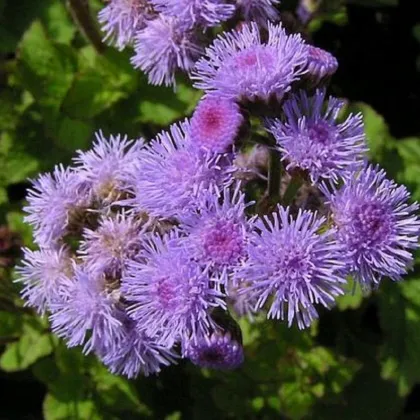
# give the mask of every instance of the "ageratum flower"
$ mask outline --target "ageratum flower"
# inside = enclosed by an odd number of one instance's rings
[[[187,28],[191,28],[195,25],[205,27],[212,27],[216,26],[234,16],[235,10],[235,6],[224,0],[152,0],[156,10],[161,12],[166,15],[178,18],[182,24]]]
[[[214,93],[221,97],[237,100],[268,100],[273,97],[280,101],[291,88],[291,84],[303,74],[306,62],[307,52],[306,45],[298,34],[288,36],[281,25],[268,24],[268,38],[266,42],[262,41],[258,25],[254,22],[248,25],[244,25],[241,30],[236,30],[219,35],[210,47],[206,49],[205,56],[198,61],[192,73],[192,79],[196,81],[194,86],[209,93]]]
[[[315,86],[319,84],[324,80],[332,76],[337,70],[338,66],[338,62],[336,58],[330,53],[320,48],[318,48],[312,45],[308,45],[307,48],[308,52],[307,63],[307,72],[304,77],[304,78],[309,80]]]
[[[51,314],[50,318],[53,332],[66,340],[68,347],[84,345],[83,351],[87,353],[101,346],[109,347],[122,338],[122,324],[119,318],[119,310],[118,306],[119,294],[108,290],[103,276],[88,275],[81,267],[75,267],[75,273],[72,284],[63,292],[61,301],[51,303]]]
[[[368,289],[378,284],[383,276],[389,277],[393,280],[400,280],[411,265],[413,260],[412,250],[418,247],[420,228],[420,220],[416,213],[419,208],[417,203],[409,204],[410,194],[405,186],[399,186],[393,181],[386,178],[385,172],[377,167],[369,166],[357,174],[342,187],[332,194],[328,193],[324,185],[323,190],[329,197],[333,220],[338,229],[337,236],[338,241],[347,249],[350,255],[348,266],[350,272],[363,288]]]
[[[192,147],[189,132],[189,125],[186,121],[182,123],[171,125],[168,132],[164,131],[144,149],[140,152],[138,164],[130,179],[132,191],[135,197],[127,202],[140,211],[146,211],[157,217],[171,217],[183,211],[196,207],[198,198],[213,185],[225,185],[232,181],[228,168],[224,168],[223,157],[207,153],[199,153]]]
[[[138,261],[130,261],[123,277],[121,290],[125,298],[129,303],[128,312],[130,316],[137,324],[137,328],[159,344],[169,348],[175,343],[193,340],[200,334],[206,334],[213,323],[208,313],[213,307],[224,306],[223,295],[219,290],[219,279],[210,277],[209,267],[204,268],[190,259],[188,254],[177,248],[174,244],[180,238],[176,235],[162,237],[155,235],[144,243],[144,248]]]
[[[177,356],[174,350],[165,347],[158,344],[143,333],[139,332],[135,325],[135,323],[126,316],[122,317],[122,338],[116,342],[112,343],[110,347],[103,346],[95,351],[97,354],[113,374],[122,374],[130,378],[134,378],[139,374],[146,376],[160,372],[162,366],[168,366],[176,361]]]
[[[27,198],[28,206],[24,207],[24,211],[29,214],[23,219],[28,223],[33,226],[35,241],[41,246],[47,247],[54,246],[59,243],[71,227],[73,221],[80,212],[84,212],[86,208],[90,203],[90,196],[82,186],[83,180],[76,172],[60,165],[56,166],[52,174],[41,174],[33,183],[32,188],[28,190]]]
[[[179,217],[180,227],[188,236],[187,240],[183,242],[183,246],[187,248],[190,255],[203,265],[210,265],[216,269],[230,268],[238,264],[246,255],[247,233],[250,229],[251,223],[247,221],[245,214],[246,205],[244,195],[240,190],[239,184],[234,189],[226,187],[221,191],[209,191],[199,205],[197,211],[184,214]]]
[[[276,7],[281,2],[278,0],[236,0],[236,4],[239,11],[245,21],[254,21],[260,26],[266,27],[268,21],[273,22],[278,21],[280,17],[279,13]]]
[[[68,251],[64,246],[58,249],[43,249],[36,251],[32,251],[27,248],[23,249],[24,256],[21,265],[17,267],[17,272],[19,276],[18,281],[24,284],[21,294],[27,306],[36,308],[39,313],[44,314],[50,307],[51,303],[56,302],[60,302],[63,298],[64,292],[69,288],[73,274],[73,261]]]
[[[200,101],[195,110],[190,122],[191,126],[190,134],[192,143],[202,149],[206,151],[217,153],[223,153],[233,146],[234,142],[238,135],[241,126],[244,120],[239,106],[233,101],[221,98],[210,96]]]
[[[337,120],[344,103],[338,99],[330,97],[324,110],[325,90],[318,90],[314,96],[310,97],[303,91],[289,99],[284,105],[285,122],[277,119],[269,121],[268,125],[277,142],[279,150],[282,154],[282,160],[287,161],[286,170],[297,168],[308,171],[313,184],[321,178],[326,178],[336,182],[342,178],[348,178],[357,169],[363,166],[367,149],[366,145],[362,118],[361,114],[351,115],[341,124]]]
[[[346,260],[346,255],[341,247],[333,240],[331,229],[319,234],[320,227],[326,222],[325,218],[317,218],[316,213],[300,210],[296,218],[290,216],[289,209],[279,207],[278,211],[255,222],[255,227],[250,236],[248,248],[248,258],[244,264],[236,270],[234,277],[236,283],[242,286],[244,291],[250,293],[251,298],[255,298],[257,303],[255,309],[260,309],[267,301],[271,302],[267,318],[287,319],[289,327],[295,318],[300,329],[310,326],[311,323],[318,315],[314,304],[320,304],[326,307],[331,307],[334,303],[336,296],[343,294],[342,285],[346,282],[343,272]]]
[[[196,343],[191,343],[187,348],[185,354],[195,365],[204,368],[219,369],[223,370],[234,369],[238,367],[243,363],[244,357],[243,348],[241,344],[231,337],[230,333],[213,332],[210,336],[204,336],[199,338]]]
[[[143,146],[143,140],[139,140],[135,143],[127,139],[127,136],[121,137],[120,135],[112,136],[107,140],[100,130],[96,135],[96,140],[92,149],[85,152],[79,150],[77,157],[73,159],[77,166],[76,171],[85,184],[85,188],[89,190],[96,201],[102,204],[113,204],[120,196],[124,194],[126,188],[125,181],[127,177],[133,170],[138,154],[139,149]]]
[[[149,0],[110,0],[107,6],[102,9],[98,15],[98,19],[102,26],[102,30],[105,34],[104,41],[109,41],[113,44],[120,50],[124,49],[128,44],[132,43],[135,33],[145,27],[148,21],[155,18],[155,14]]]
[[[127,216],[123,213],[119,213],[114,216],[103,217],[100,221],[98,226],[95,230],[85,229],[83,233],[83,239],[80,244],[80,254],[88,271],[103,274],[110,277],[119,278],[124,267],[129,258],[134,258],[141,248],[142,232],[140,221],[132,216]]]
[[[131,59],[131,63],[135,68],[139,68],[147,74],[149,83],[153,85],[158,85],[175,86],[175,71],[178,69],[188,72],[192,69],[195,61],[201,53],[201,47],[196,35],[193,31],[185,28],[178,19],[172,17],[160,15],[159,17],[149,22],[145,28],[137,32],[135,38],[135,54]]]

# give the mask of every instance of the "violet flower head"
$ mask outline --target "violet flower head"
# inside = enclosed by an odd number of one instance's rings
[[[312,321],[318,317],[315,304],[320,304],[326,307],[330,307],[334,304],[336,296],[343,294],[342,286],[346,281],[343,274],[346,256],[342,248],[332,239],[332,231],[328,230],[323,233],[318,233],[326,218],[317,218],[316,213],[300,210],[296,218],[291,217],[288,209],[279,207],[278,211],[255,222],[255,228],[250,237],[247,261],[237,269],[234,275],[235,283],[243,287],[243,290],[257,300],[255,309],[260,309],[267,301],[271,302],[267,318],[287,319],[289,327],[296,318],[299,329],[309,327]]]
[[[73,262],[67,249],[63,247],[58,249],[42,249],[37,251],[33,251],[27,248],[23,249],[24,256],[20,266],[17,267],[18,281],[23,283],[24,287],[21,292],[22,298],[26,301],[26,305],[35,308],[42,315],[49,310],[51,303],[62,301],[64,293],[70,286],[73,273]]]
[[[131,176],[132,191],[135,197],[128,203],[139,210],[148,212],[152,215],[158,217],[172,217],[185,210],[196,208],[199,197],[213,185],[224,185],[231,182],[231,177],[228,165],[224,166],[223,156],[219,156],[207,153],[200,153],[191,146],[188,123],[170,125],[169,132],[163,131],[146,148],[141,151],[137,167]]]
[[[95,230],[85,229],[83,233],[83,239],[80,245],[80,253],[86,268],[90,272],[103,273],[108,277],[115,278],[119,278],[127,260],[136,256],[141,249],[142,231],[139,220],[131,216],[127,216],[123,213],[119,213],[113,217],[104,217],[100,220],[99,225]]]
[[[77,172],[84,183],[86,189],[89,189],[94,199],[102,204],[112,204],[124,194],[126,187],[125,182],[127,174],[131,173],[134,168],[134,164],[137,158],[139,149],[143,146],[143,140],[139,139],[136,143],[124,137],[111,135],[109,139],[105,138],[100,130],[96,135],[96,140],[92,149],[84,152],[79,150],[77,157],[73,159],[77,167]]]
[[[217,153],[223,153],[233,146],[234,142],[238,135],[241,126],[244,120],[239,106],[233,101],[226,99],[211,96],[201,100],[195,110],[190,122],[191,126],[190,134],[192,143],[202,149],[206,151]]]
[[[205,27],[203,28],[217,26],[223,22],[230,19],[235,13],[235,6],[224,0],[151,0],[157,11],[161,12],[165,15],[178,18],[183,26],[187,28],[191,28],[195,25]]]
[[[316,86],[324,80],[330,78],[337,70],[338,66],[338,62],[336,58],[330,53],[320,48],[318,48],[312,45],[308,45],[307,48],[308,52],[307,63],[307,72],[304,77],[312,82],[312,84]]]
[[[98,14],[98,19],[102,27],[101,28],[105,34],[104,41],[108,41],[116,46],[120,51],[133,41],[135,33],[145,27],[147,21],[153,19],[156,15],[150,1],[146,0],[109,0],[108,5],[103,8]]]
[[[298,34],[287,35],[281,25],[268,24],[268,38],[266,42],[262,40],[258,25],[254,21],[248,25],[244,25],[241,29],[222,34],[217,37],[211,46],[206,49],[205,56],[198,61],[192,74],[192,78],[195,82],[195,87],[228,99],[253,101],[257,99],[267,101],[273,97],[279,101],[291,88],[291,84],[303,74],[307,55],[306,45]]]
[[[419,207],[417,203],[409,204],[410,195],[405,186],[399,186],[393,181],[386,178],[385,172],[377,167],[369,166],[357,174],[341,188],[333,194],[328,195],[334,222],[337,227],[337,239],[347,249],[350,256],[348,264],[348,270],[361,285],[365,289],[369,289],[373,286],[378,285],[383,276],[389,277],[393,280],[400,280],[411,265],[413,260],[412,250],[418,247],[420,228],[420,220],[417,214]],[[327,190],[324,185],[323,191],[328,194]]]
[[[207,368],[225,370],[235,369],[243,363],[244,357],[243,349],[242,345],[233,338],[229,332],[227,333],[213,332],[209,337],[205,336],[201,337],[196,343],[191,343],[187,348],[185,354],[195,365],[203,368]]]
[[[162,366],[168,366],[176,361],[177,356],[174,351],[158,344],[148,337],[143,333],[139,332],[135,326],[135,323],[125,316],[122,320],[122,328],[123,334],[121,340],[115,342],[109,347],[104,347],[96,350],[96,354],[100,357],[103,362],[113,374],[121,374],[126,376],[131,379],[140,374],[147,376],[160,372]]]
[[[366,145],[362,118],[361,114],[351,115],[343,122],[339,123],[337,119],[344,103],[338,99],[330,97],[324,110],[325,90],[319,90],[311,98],[303,91],[289,99],[284,105],[285,121],[273,120],[268,123],[269,129],[274,136],[276,140],[287,170],[298,168],[308,171],[312,182],[316,183],[320,178],[329,179],[336,182],[343,178],[348,178],[356,170],[362,167],[365,161]]]
[[[236,0],[236,5],[242,17],[246,21],[254,21],[260,26],[266,27],[268,22],[275,22],[280,19],[280,15],[276,7],[276,6],[280,4],[280,0]]]
[[[53,332],[66,340],[68,347],[78,346],[84,344],[83,351],[87,353],[100,346],[108,346],[121,339],[122,332],[121,323],[118,318],[119,308],[118,310],[119,292],[115,290],[107,290],[104,276],[95,276],[89,275],[80,268],[75,266],[74,281],[63,296],[62,301],[51,303],[51,314],[50,318]]]
[[[224,306],[223,295],[219,290],[218,278],[211,278],[208,267],[204,268],[189,258],[188,254],[176,248],[174,244],[178,238],[174,236],[161,236],[153,235],[145,245],[140,260],[130,262],[123,278],[121,290],[124,296],[130,303],[128,310],[129,315],[137,323],[137,328],[159,344],[172,348],[173,343],[194,340],[198,335],[207,333],[212,324],[209,312],[213,307]]]
[[[32,188],[28,190],[27,198],[28,206],[24,207],[24,211],[29,214],[23,219],[28,223],[33,226],[35,241],[41,246],[49,247],[58,244],[67,233],[73,220],[77,218],[77,214],[84,211],[90,202],[90,198],[82,186],[82,180],[78,174],[70,169],[61,166],[56,166],[52,174],[41,174],[33,183]]]
[[[186,232],[188,236],[184,246],[195,260],[204,265],[210,265],[217,269],[230,268],[238,264],[246,255],[247,233],[250,229],[251,223],[247,221],[245,214],[246,205],[244,195],[237,184],[236,188],[225,188],[221,191],[209,191],[201,202],[197,211],[180,215],[180,229]]]
[[[201,47],[198,39],[196,35],[193,31],[183,27],[178,19],[172,17],[160,15],[159,17],[149,22],[147,26],[136,33],[135,42],[135,54],[131,59],[131,63],[135,68],[139,68],[147,74],[149,83],[153,85],[158,85],[175,86],[175,71],[178,69],[188,72],[192,69],[195,61],[201,53]]]

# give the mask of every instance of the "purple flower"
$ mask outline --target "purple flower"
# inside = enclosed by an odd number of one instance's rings
[[[287,319],[289,327],[295,318],[300,329],[309,326],[318,315],[314,305],[321,304],[326,307],[331,307],[334,303],[336,296],[343,294],[342,284],[346,282],[343,272],[346,259],[346,255],[343,250],[332,238],[332,230],[326,230],[322,233],[318,233],[326,218],[317,218],[316,213],[300,210],[296,218],[292,218],[289,213],[289,209],[279,207],[278,211],[255,222],[255,227],[250,237],[248,249],[248,259],[235,273],[235,283],[242,285],[244,291],[257,301],[255,309],[260,309],[268,300],[270,304],[268,318]]]
[[[226,152],[233,144],[239,133],[240,128],[244,120],[239,107],[234,101],[212,96],[203,99],[197,106],[191,119],[191,140],[193,144],[207,151],[218,153]]]
[[[33,226],[35,241],[41,246],[49,247],[58,244],[59,242],[68,231],[72,222],[77,216],[78,212],[84,212],[86,208],[90,203],[90,197],[81,186],[81,179],[79,175],[70,169],[60,165],[56,166],[52,174],[41,174],[33,183],[33,187],[28,190],[27,198],[28,206],[24,207],[24,211],[28,213],[24,220],[28,223]]]
[[[192,343],[187,347],[185,355],[196,365],[204,368],[219,369],[223,370],[230,369],[234,369],[238,367],[243,363],[244,357],[243,349],[242,345],[232,338],[231,333],[225,333],[213,332],[210,337],[205,336],[201,337],[196,343]]]
[[[118,317],[119,310],[118,306],[119,298],[119,291],[112,288],[107,288],[105,278],[101,276],[90,276],[79,267],[75,267],[74,281],[62,296],[62,301],[51,303],[51,314],[52,330],[60,337],[66,338],[67,346],[71,347],[84,344],[83,351],[87,353],[101,346],[109,346],[122,338],[122,325]]]
[[[267,27],[267,21],[274,22],[279,20],[280,16],[278,11],[276,7],[281,2],[278,0],[236,0],[236,4],[244,20],[249,21],[254,21],[260,26]]]
[[[146,25],[148,20],[152,19],[157,15],[155,14],[149,0],[110,0],[107,6],[100,11],[98,15],[98,19],[102,26],[102,30],[105,34],[104,41],[109,41],[115,45],[121,51],[125,46],[133,41],[134,36],[137,31],[143,29]]]
[[[158,85],[175,86],[175,71],[178,69],[188,72],[192,69],[195,61],[201,53],[201,47],[195,33],[190,30],[186,30],[176,18],[160,15],[159,17],[149,22],[146,27],[136,33],[135,42],[135,54],[131,59],[131,63],[135,68],[139,68],[147,74],[149,83],[153,85]]]
[[[303,74],[307,53],[306,46],[299,35],[287,35],[281,25],[268,24],[268,42],[262,42],[258,25],[254,22],[240,29],[219,35],[210,47],[206,49],[205,56],[198,61],[192,74],[192,79],[196,81],[194,86],[207,92],[213,92],[222,97],[238,100],[268,100],[273,97],[280,101],[286,92],[290,90],[291,84]]]
[[[247,233],[250,229],[251,224],[247,220],[245,214],[246,205],[244,195],[237,184],[236,188],[225,188],[221,191],[209,191],[195,212],[187,213],[179,217],[180,223],[180,229],[187,233],[188,237],[184,245],[192,257],[201,264],[205,265],[209,264],[213,267],[220,269],[233,267],[246,257]]]
[[[198,198],[214,184],[223,185],[231,181],[228,169],[223,167],[223,156],[206,153],[199,153],[191,147],[189,132],[189,126],[187,122],[175,124],[170,127],[169,132],[164,131],[144,149],[140,153],[139,161],[136,169],[131,176],[132,191],[135,197],[127,203],[133,205],[137,210],[149,212],[152,216],[163,217],[171,217],[182,211],[196,207]]]
[[[235,6],[226,2],[225,0],[152,0],[156,10],[161,12],[166,15],[178,18],[185,27],[190,28],[195,25],[206,27],[212,27],[217,26],[222,22],[231,18],[235,12]]]
[[[338,229],[337,238],[349,252],[350,256],[348,267],[349,271],[365,289],[370,289],[374,285],[378,284],[383,276],[389,277],[393,280],[400,280],[412,263],[413,259],[412,250],[418,247],[420,228],[420,221],[416,213],[419,208],[418,203],[408,204],[410,195],[405,186],[398,186],[394,181],[386,179],[385,171],[370,166],[356,174],[341,188],[330,195],[324,186],[323,190],[329,197],[333,220]]]
[[[324,109],[325,90],[318,90],[314,96],[310,97],[303,91],[289,99],[284,105],[285,121],[275,120],[269,122],[269,129],[275,137],[279,149],[283,154],[282,158],[287,164],[287,170],[298,168],[308,171],[313,183],[317,182],[319,178],[327,178],[337,182],[340,178],[348,178],[354,171],[363,166],[365,159],[366,146],[362,118],[361,114],[351,115],[342,123],[336,122],[344,103],[338,99],[330,97],[326,108]]]
[[[67,249],[63,247],[59,249],[43,249],[36,251],[32,251],[27,248],[23,248],[24,257],[21,265],[17,267],[17,272],[19,276],[18,281],[26,285],[20,293],[28,306],[36,308],[39,313],[44,314],[50,307],[51,303],[60,302],[64,293],[70,286],[73,273],[73,262]]]
[[[97,354],[113,374],[122,374],[130,378],[134,378],[139,374],[146,376],[160,372],[162,366],[168,366],[173,363],[177,357],[176,353],[172,350],[158,344],[135,328],[135,323],[125,316],[122,321],[123,326],[122,328],[123,334],[121,339],[114,343],[109,347],[103,347],[97,350]]]
[[[80,252],[86,268],[90,272],[102,273],[112,278],[119,278],[127,260],[135,257],[140,250],[142,238],[142,228],[139,219],[121,213],[111,217],[112,216],[102,218],[96,230],[85,229],[83,233],[83,239],[80,245]]]
[[[126,187],[125,182],[127,175],[133,171],[135,163],[138,157],[139,150],[143,145],[143,140],[139,140],[135,142],[128,140],[126,136],[122,137],[120,135],[112,136],[107,140],[100,130],[96,135],[96,140],[92,149],[85,152],[79,150],[77,157],[73,159],[77,166],[76,170],[79,176],[83,181],[86,188],[90,190],[95,200],[103,204],[113,204],[120,196],[124,194]]]
[[[178,239],[178,235],[161,237],[155,234],[146,242],[139,261],[130,261],[122,281],[121,291],[129,303],[128,313],[136,323],[138,329],[163,346],[172,347],[174,343],[192,340],[199,335],[207,333],[212,324],[211,318],[207,315],[213,307],[224,306],[223,295],[219,290],[219,279],[210,277],[209,267],[204,268],[190,259],[188,255],[175,247],[175,243]]]
[[[315,86],[319,84],[324,80],[332,76],[337,70],[338,66],[338,62],[336,58],[330,53],[320,48],[310,45],[308,45],[307,48],[308,53],[307,62],[307,67],[306,65],[307,72],[304,77],[305,79],[309,79]]]

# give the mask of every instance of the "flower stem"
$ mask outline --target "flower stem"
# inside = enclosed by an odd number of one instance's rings
[[[270,152],[269,164],[268,179],[268,183],[267,194],[271,203],[277,203],[280,198],[280,190],[281,178],[282,166],[280,157],[280,153],[277,150],[273,149]]]

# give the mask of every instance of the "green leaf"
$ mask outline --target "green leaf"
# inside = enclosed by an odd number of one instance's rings
[[[345,295],[338,297],[336,301],[338,308],[342,311],[349,309],[356,309],[360,306],[363,301],[364,297],[362,292],[360,286],[353,281],[355,280],[350,279],[347,285]]]
[[[99,414],[98,410],[93,401],[86,400],[84,401],[61,401],[51,394],[46,395],[43,405],[43,414],[45,420],[66,420],[70,419],[91,420],[103,420],[103,417]]]
[[[22,319],[20,315],[15,313],[0,311],[0,337],[14,337],[19,335],[22,329]]]
[[[420,154],[420,138],[408,138],[397,141],[397,147],[398,153],[402,160],[403,164],[397,176],[398,181],[405,184],[410,190],[412,193],[414,200],[420,200],[420,168],[419,164]]]
[[[24,222],[23,217],[24,219],[24,214],[20,212],[9,212],[6,217],[7,222],[10,229],[20,234],[26,246],[33,246],[33,235],[32,228],[29,224]]]

